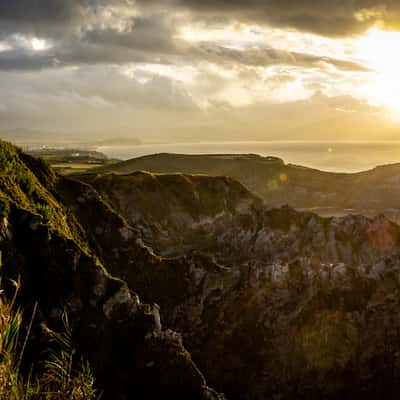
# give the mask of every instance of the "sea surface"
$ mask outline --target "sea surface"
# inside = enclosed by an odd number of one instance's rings
[[[285,162],[314,168],[327,171],[342,172],[355,172],[370,169],[378,165],[400,163],[400,141],[371,142],[264,142],[246,141],[246,142],[179,143],[173,144],[148,144],[128,146],[102,146],[96,149],[110,157],[125,160],[142,156],[160,153],[195,154],[258,154],[264,156],[274,156],[282,158]]]

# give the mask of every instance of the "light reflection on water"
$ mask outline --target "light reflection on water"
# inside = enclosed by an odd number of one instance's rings
[[[197,143],[157,144],[150,144],[130,146],[102,146],[97,149],[112,158],[128,159],[158,153],[201,154],[258,154],[264,156],[275,156],[284,159],[286,163],[291,163],[333,172],[355,172],[365,170],[380,165],[400,162],[400,142],[394,142],[231,142]]]

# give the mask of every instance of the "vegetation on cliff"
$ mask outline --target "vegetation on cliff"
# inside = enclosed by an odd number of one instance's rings
[[[19,289],[19,282],[14,281],[15,291],[12,300],[8,300],[4,295],[0,295],[0,400],[48,400],[55,399],[94,400],[96,393],[94,386],[94,378],[89,364],[82,360],[77,364],[75,358],[75,351],[72,341],[72,330],[68,320],[67,314],[63,314],[63,332],[59,333],[47,329],[46,333],[54,342],[47,351],[47,358],[40,364],[32,364],[28,377],[24,376],[20,368],[24,355],[25,347],[29,337],[36,311],[36,306],[30,320],[25,337],[21,337],[22,331],[23,313],[21,309],[16,306],[17,297]]]
[[[0,142],[1,161],[0,166],[0,249],[3,261],[4,295],[9,299],[13,292],[11,279],[21,278],[21,288],[15,305],[24,310],[24,315],[35,315],[31,329],[26,318],[21,320],[18,347],[29,329],[28,339],[20,367],[20,381],[26,389],[32,364],[43,366],[42,376],[47,377],[39,384],[47,392],[56,388],[56,383],[46,371],[59,362],[68,362],[69,357],[51,356],[49,363],[47,351],[55,342],[65,342],[66,337],[52,334],[63,330],[62,315],[67,309],[74,335],[67,337],[76,351],[74,355],[78,361],[82,357],[90,363],[99,393],[103,393],[103,399],[122,399],[127,397],[146,398],[157,398],[162,395],[168,395],[174,398],[219,399],[219,395],[207,386],[203,376],[184,347],[180,336],[173,331],[161,326],[159,312],[150,305],[141,302],[137,294],[120,279],[112,277],[103,263],[107,259],[98,252],[100,247],[91,247],[92,241],[87,240],[87,231],[81,227],[77,210],[80,203],[83,207],[88,202],[93,201],[94,215],[105,216],[104,223],[109,222],[110,238],[114,229],[117,236],[126,234],[127,225],[89,186],[57,176],[46,163],[26,155],[9,144]],[[65,380],[75,380],[74,388],[91,377],[84,363],[80,374],[60,376],[65,387]],[[91,234],[95,233],[97,220],[91,219]],[[153,257],[151,251],[145,249],[149,258]],[[59,399],[70,399],[71,397],[60,395]]]

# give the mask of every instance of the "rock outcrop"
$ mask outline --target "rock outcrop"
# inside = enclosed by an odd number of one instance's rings
[[[220,395],[208,387],[202,374],[183,345],[181,336],[170,329],[160,327],[160,317],[152,313],[152,306],[141,302],[138,295],[122,280],[111,276],[90,246],[74,213],[61,198],[61,187],[66,191],[69,187],[44,164],[21,153],[16,148],[0,142],[0,213],[2,217],[0,228],[0,249],[2,257],[2,276],[6,291],[9,280],[20,278],[22,287],[18,300],[27,315],[37,308],[23,367],[29,372],[32,364],[38,365],[49,340],[45,333],[48,328],[55,329],[60,326],[62,312],[67,309],[75,332],[74,342],[78,351],[90,361],[95,373],[97,387],[105,399],[150,398],[219,399]],[[113,214],[99,198],[92,189],[85,185],[80,185],[81,192],[76,198],[76,204],[97,200],[96,206],[105,209],[102,215]],[[127,239],[121,232],[122,239]]]
[[[400,292],[399,227],[382,216],[372,219],[361,216],[325,219],[310,213],[301,213],[289,208],[268,209],[256,198],[243,190],[226,178],[154,175],[139,173],[125,176],[113,175],[85,178],[124,219],[138,229],[144,243],[136,239],[127,252],[132,254],[132,270],[121,272],[132,287],[140,287],[147,301],[155,301],[161,305],[168,325],[181,332],[194,358],[212,384],[230,398],[260,399],[271,398],[289,399],[330,398],[394,398],[399,390],[397,355],[400,349],[400,333],[396,313]],[[197,198],[210,189],[210,185],[220,188],[232,183],[231,190],[220,190],[216,208],[194,200],[185,204],[180,198],[194,195],[192,180],[196,181]],[[176,244],[174,258],[159,258],[143,263],[136,243],[154,248],[161,254],[171,254],[170,246],[178,235],[182,243],[191,243],[187,249]],[[190,193],[166,191],[165,187],[184,180]],[[167,222],[160,230],[160,208],[165,212],[164,221],[172,221],[177,212],[181,228]],[[153,185],[147,202],[146,195],[147,179]],[[202,230],[195,229],[210,220],[215,221]],[[163,199],[159,205],[151,199]]]
[[[90,175],[71,180],[57,176],[46,165],[2,144],[0,184],[0,246],[5,277],[22,277],[23,288],[19,300],[28,315],[35,303],[39,305],[25,363],[37,358],[46,344],[43,327],[57,327],[63,308],[67,309],[74,323],[77,347],[90,361],[106,399],[160,398],[220,399],[223,392],[228,399],[260,400],[265,399],[396,399],[400,390],[400,251],[400,227],[384,217],[351,216],[340,218],[323,218],[311,213],[298,212],[288,207],[272,209],[231,178],[183,175],[157,175],[141,172],[128,175]]]

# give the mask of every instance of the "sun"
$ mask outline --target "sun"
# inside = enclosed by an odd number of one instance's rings
[[[400,54],[398,50],[400,45],[400,32],[394,31],[385,31],[375,28],[361,38],[357,47],[357,57],[361,59],[367,67],[373,71],[369,80],[364,89],[368,98],[371,103],[385,107],[392,119],[397,122],[400,122]]]

